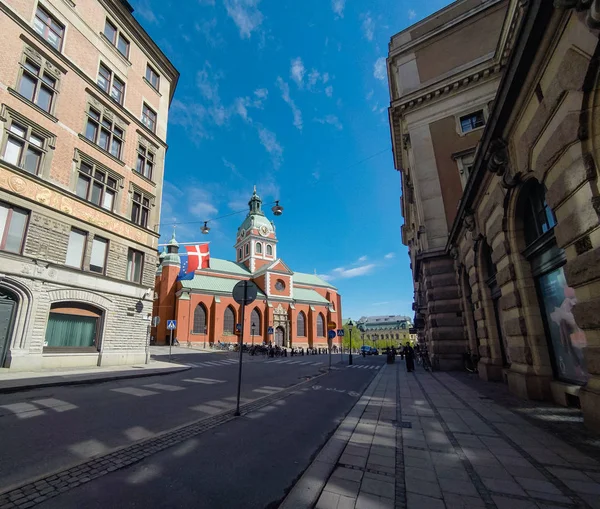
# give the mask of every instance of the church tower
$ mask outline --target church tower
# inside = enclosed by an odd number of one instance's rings
[[[262,209],[262,201],[256,192],[255,186],[253,194],[248,204],[250,209],[242,224],[238,229],[235,247],[236,251],[236,261],[247,266],[251,272],[255,272],[263,266],[271,263],[277,259],[277,241],[275,233],[275,227],[273,223],[267,219]]]

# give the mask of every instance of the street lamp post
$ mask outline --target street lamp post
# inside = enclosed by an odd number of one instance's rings
[[[207,327],[205,326],[203,330],[204,334],[204,349],[206,349],[206,341]]]
[[[251,325],[251,332],[252,346],[254,346],[254,342],[255,326],[256,326],[254,322]]]
[[[348,327],[349,332],[350,336],[350,346],[349,361],[349,365],[352,365],[353,363],[352,350],[352,332],[354,324],[351,319],[350,319],[347,325]]]

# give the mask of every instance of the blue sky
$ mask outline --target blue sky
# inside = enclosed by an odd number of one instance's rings
[[[275,220],[279,242],[278,254],[292,270],[321,274],[338,287],[342,295],[344,318],[383,314],[412,314],[412,283],[406,247],[401,244],[400,178],[393,166],[387,112],[389,100],[385,62],[389,37],[449,3],[445,0],[178,0],[132,0],[136,17],[180,71],[181,77],[170,111],[162,223],[205,221],[245,209],[254,184],[266,205],[278,198],[286,211]],[[177,226],[178,241],[210,240],[212,257],[234,259],[235,233],[245,213],[212,221],[210,235],[200,235],[199,224]],[[163,236],[170,236],[173,227],[162,226]]]

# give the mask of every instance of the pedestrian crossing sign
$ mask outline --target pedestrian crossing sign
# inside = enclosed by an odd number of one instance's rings
[[[176,320],[167,320],[167,329],[170,330],[175,330],[176,328]]]

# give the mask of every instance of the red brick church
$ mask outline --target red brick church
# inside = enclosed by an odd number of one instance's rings
[[[232,297],[233,288],[240,280],[251,280],[259,287],[258,296],[254,303],[245,307],[244,342],[259,344],[265,342],[290,347],[327,347],[327,323],[334,322],[341,328],[341,297],[334,286],[315,275],[293,271],[277,255],[277,239],[274,225],[263,213],[261,200],[255,190],[249,202],[249,212],[237,232],[235,247],[236,261],[210,258],[210,268],[198,268],[190,280],[178,280],[182,263],[179,253],[179,246],[174,235],[161,255],[156,277],[153,316],[161,317],[158,326],[152,328],[151,333],[159,345],[168,343],[167,319],[177,319],[177,327],[173,334],[181,344],[188,343],[236,342],[235,327],[241,320],[240,307]]]

